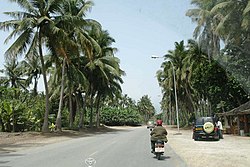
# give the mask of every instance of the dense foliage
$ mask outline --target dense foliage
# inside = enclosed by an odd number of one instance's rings
[[[126,108],[122,109],[114,108],[104,108],[101,112],[101,123],[112,126],[117,125],[123,126],[124,125],[133,126],[140,125],[142,121],[141,120],[141,116],[137,110],[133,110],[132,108]]]
[[[0,117],[1,131],[11,132],[12,131],[27,131],[25,130],[32,131],[40,131],[41,129],[43,118],[43,114],[45,109],[44,102],[44,97],[43,95],[39,95],[35,97],[32,97],[30,93],[29,95],[27,92],[22,92],[20,89],[16,88],[10,88],[0,87]]]
[[[199,0],[191,0],[194,8],[188,10],[186,14],[197,26],[194,31],[194,40],[191,38],[185,46],[184,41],[175,43],[175,48],[164,55],[165,60],[162,64],[161,69],[157,73],[159,83],[163,90],[162,108],[167,114],[167,119],[171,121],[176,119],[175,102],[173,88],[173,77],[172,68],[176,73],[176,83],[181,124],[186,125],[196,116],[203,115],[201,116],[212,115],[217,112],[226,112],[248,101],[250,97],[249,79],[250,69],[249,53],[250,24],[249,20],[250,16],[250,0],[244,0],[239,1],[229,0],[213,0],[209,1]]]

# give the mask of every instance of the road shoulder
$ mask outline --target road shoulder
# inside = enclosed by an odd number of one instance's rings
[[[203,166],[212,167],[216,166],[229,167],[248,167],[250,163],[250,137],[245,137],[229,135],[224,134],[224,138],[219,141],[194,141],[192,138],[192,130],[190,129],[188,130],[180,129],[181,135],[176,135],[177,131],[178,132],[176,128],[167,127],[168,135],[168,143],[171,148],[184,160],[189,167],[198,167]]]

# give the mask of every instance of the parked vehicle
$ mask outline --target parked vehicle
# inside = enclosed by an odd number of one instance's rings
[[[155,154],[157,159],[160,160],[161,159],[161,155],[165,154],[164,153],[165,147],[164,148],[165,144],[164,146],[164,141],[160,140],[157,140],[155,143],[155,149],[154,154]]]
[[[151,120],[149,121],[148,121],[147,125],[147,129],[150,129],[151,132],[152,130],[155,126],[155,121]]]
[[[219,140],[218,128],[215,125],[215,118],[213,117],[200,117],[196,119],[193,126],[193,139],[196,141],[202,139],[210,139]]]

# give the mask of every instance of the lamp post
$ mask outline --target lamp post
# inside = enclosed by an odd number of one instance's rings
[[[177,95],[176,84],[175,71],[174,66],[171,60],[166,59],[166,61],[170,62],[171,66],[172,66],[173,72],[174,86],[175,100],[176,105],[174,106],[176,106],[176,110],[177,124],[178,133],[176,134],[181,134],[179,130],[179,112],[178,114],[179,110],[178,112],[178,106]],[[154,59],[159,58],[165,58],[163,57],[156,56],[152,56],[150,57]]]

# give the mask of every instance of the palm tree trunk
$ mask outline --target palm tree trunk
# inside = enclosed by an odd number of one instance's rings
[[[4,132],[5,132],[5,126],[1,117],[0,118],[1,131]]]
[[[85,112],[85,108],[83,108],[83,109],[80,113],[80,121],[78,126],[81,130],[84,126],[84,118]]]
[[[37,91],[37,86],[38,84],[37,75],[34,80],[34,84],[33,93],[34,96],[37,96],[38,92]]]
[[[86,109],[85,111],[86,105],[85,106],[86,102],[86,97],[85,99],[82,95],[82,99],[83,105],[82,103],[81,107],[79,106],[79,108],[83,108],[82,109],[82,110],[80,114],[80,121],[78,127],[79,125],[79,129],[80,128],[84,127],[84,117],[85,113]],[[79,103],[80,106],[81,103]]]
[[[15,111],[14,107],[10,107],[13,109],[11,109],[12,111],[12,121],[13,125],[12,128],[12,132],[15,132],[16,130],[16,122],[15,115]]]
[[[73,127],[73,120],[74,122],[73,115],[73,111],[72,98],[72,94],[71,87],[69,87],[69,108],[70,112],[69,123],[70,121],[69,126],[71,130]]]
[[[97,98],[97,104],[96,108],[97,106],[96,111],[96,127],[99,128],[100,126],[100,112],[99,107],[100,109],[100,102],[101,98],[99,95]]]
[[[69,119],[69,128],[72,129],[73,127],[74,120],[73,107],[73,87],[71,83],[72,83],[72,78],[69,72],[69,69],[67,65],[66,69],[67,67],[67,74],[69,82],[68,83],[69,93],[68,91],[69,95],[69,112],[70,110]],[[76,111],[79,111],[78,97],[76,92],[75,94],[77,95],[75,96],[76,102]]]
[[[76,115],[78,112],[81,120],[81,115],[80,104],[78,96],[78,94],[79,93],[75,92],[75,96],[76,106]],[[80,128],[79,125],[78,127]]]
[[[61,119],[62,107],[63,102],[64,86],[65,70],[66,58],[64,58],[63,61],[62,74],[61,87],[60,98],[59,107],[57,115],[56,123],[56,127],[58,131],[62,131]]]
[[[44,120],[42,128],[42,132],[49,132],[48,120],[49,110],[49,96],[48,85],[46,75],[46,71],[44,61],[42,50],[41,36],[41,32],[39,32],[39,54],[41,62],[42,67],[42,71],[44,82],[45,90],[46,100],[45,109]]]
[[[93,128],[93,95],[91,95],[90,104],[90,120],[89,124],[90,128]]]

